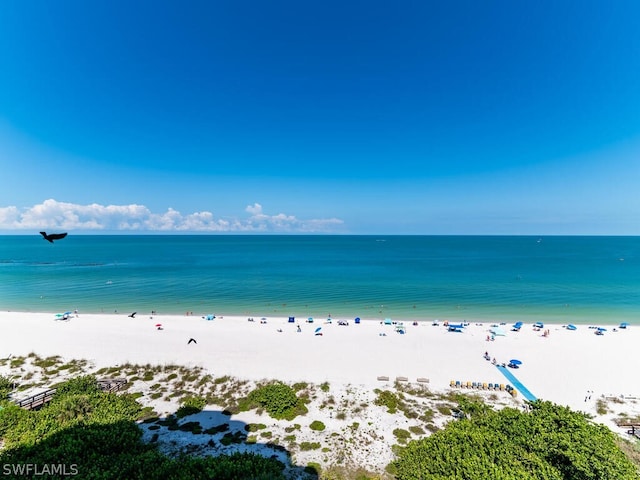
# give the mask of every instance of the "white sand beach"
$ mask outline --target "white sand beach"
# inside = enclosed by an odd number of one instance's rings
[[[518,358],[522,363],[519,369],[509,369],[534,396],[595,415],[596,419],[623,433],[612,421],[617,414],[640,415],[640,385],[634,379],[640,368],[640,357],[634,354],[640,344],[640,327],[632,325],[624,330],[608,326],[603,335],[595,335],[595,329],[580,325],[574,332],[561,325],[546,324],[547,337],[526,323],[519,332],[511,331],[511,324],[503,325],[506,335],[488,341],[490,323],[471,323],[460,333],[449,332],[442,324],[404,322],[405,334],[396,333],[396,325],[383,325],[380,319],[364,319],[357,325],[350,317],[348,326],[340,326],[337,319],[315,319],[313,324],[299,318],[293,323],[282,317],[267,317],[264,324],[258,316],[251,322],[245,317],[218,317],[209,321],[200,315],[160,316],[138,313],[134,319],[124,314],[73,314],[68,321],[57,320],[53,313],[1,312],[0,317],[0,358],[25,356],[33,352],[42,357],[58,355],[66,359],[87,359],[96,369],[128,363],[135,364],[198,366],[215,377],[226,375],[249,380],[276,379],[286,382],[329,382],[342,397],[348,392],[361,396],[359,401],[370,402],[375,388],[391,388],[398,377],[405,377],[408,384],[425,385],[432,391],[450,391],[451,380],[511,384],[492,363],[483,358],[485,351],[499,363]],[[596,401],[604,396],[620,398],[618,412],[597,416]],[[331,426],[332,412],[316,408],[312,416]],[[508,405],[522,404],[522,395],[512,398],[505,392],[496,392]],[[380,467],[390,460],[390,449],[386,456],[377,452]],[[392,430],[397,419],[386,425]],[[319,327],[323,335],[314,334]]]

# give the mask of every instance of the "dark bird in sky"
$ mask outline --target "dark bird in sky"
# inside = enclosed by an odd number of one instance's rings
[[[129,315],[127,316],[134,319],[137,312],[134,312]]]
[[[40,233],[43,237],[43,238],[51,243],[53,243],[54,240],[58,240],[63,238],[67,236],[67,233],[60,233],[48,234],[45,232],[40,232]]]
[[[194,338],[190,338],[188,342],[188,344],[192,343],[196,343],[197,344],[196,340]]]

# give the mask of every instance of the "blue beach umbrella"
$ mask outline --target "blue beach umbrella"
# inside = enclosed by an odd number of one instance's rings
[[[522,363],[523,362],[517,359],[511,359],[509,362],[512,364],[517,365],[521,365]]]
[[[315,333],[317,333],[321,331],[322,329],[322,327],[318,327],[315,329]]]
[[[577,330],[577,327],[575,325],[571,324],[569,324],[568,326],[567,324],[567,329],[572,331]]]

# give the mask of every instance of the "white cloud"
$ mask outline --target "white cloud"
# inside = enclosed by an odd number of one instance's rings
[[[0,207],[0,230],[59,230],[146,232],[242,232],[327,233],[334,231],[342,225],[343,221],[335,218],[325,219],[299,219],[294,216],[281,213],[273,215],[264,214],[262,205],[255,203],[246,207],[245,211],[249,214],[248,218],[240,219],[216,219],[212,213],[207,211],[196,212],[184,215],[178,211],[170,208],[164,213],[155,213],[142,205],[101,205],[97,204],[81,205],[48,199],[42,203],[21,210],[14,206]]]

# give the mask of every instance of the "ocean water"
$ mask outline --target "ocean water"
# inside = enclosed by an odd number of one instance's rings
[[[464,319],[471,321],[536,321],[540,319],[561,323],[610,324],[640,320],[640,237],[420,236],[178,236],[73,235],[51,245],[36,234],[25,236],[0,236],[0,309],[7,311],[57,312],[76,309],[88,313],[137,312],[178,313],[265,316],[394,318],[403,320]]]

